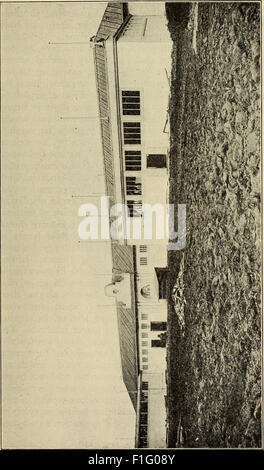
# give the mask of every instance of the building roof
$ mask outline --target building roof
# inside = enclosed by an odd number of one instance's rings
[[[110,206],[116,203],[115,178],[114,171],[111,126],[109,107],[109,95],[106,56],[106,52],[103,40],[116,36],[128,17],[128,8],[126,3],[113,3],[108,3],[97,33],[93,39],[95,44],[94,51],[94,57],[100,121],[103,157],[107,195],[110,196]],[[138,373],[137,311],[136,305],[134,283],[134,261],[133,246],[120,245],[112,240],[113,281],[117,279],[122,273],[131,273],[131,308],[126,308],[121,304],[117,302],[117,314],[119,335],[121,362],[123,379],[135,410],[137,405]],[[112,220],[110,216],[110,224]]]
[[[98,30],[96,34],[96,39],[105,39],[109,36],[114,36],[128,15],[128,3],[108,2],[107,6],[100,24]]]
[[[106,57],[106,52],[102,41],[100,44],[100,41],[116,35],[128,16],[128,7],[126,3],[116,3],[110,2],[107,6],[95,37],[95,43],[99,40],[99,45],[94,47],[94,56],[96,79],[101,130],[103,156],[104,162],[107,193],[111,198],[112,204],[115,204],[116,196],[114,181],[114,176],[113,153],[111,138],[111,126],[109,108],[109,96],[107,70]]]
[[[139,374],[138,355],[138,342],[137,338],[138,324],[136,297],[135,287],[134,260],[134,250],[132,246],[124,246],[116,244],[112,244],[113,272],[113,282],[123,273],[130,273],[131,277],[131,308],[126,308],[121,304],[117,302],[117,314],[119,334],[120,349],[121,363],[123,379],[133,405],[136,410],[137,403],[138,375]]]

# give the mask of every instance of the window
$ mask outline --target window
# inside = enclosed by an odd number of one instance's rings
[[[165,345],[163,341],[159,339],[160,340],[152,340],[151,342],[151,346],[154,347],[165,347]]]
[[[142,370],[148,370],[148,365],[146,365],[144,364],[142,368],[144,369]]]
[[[142,329],[147,329],[148,327],[149,326],[145,323],[142,323],[141,326]]]
[[[141,436],[140,434],[139,439],[139,448],[148,448],[148,440],[147,436]]]
[[[140,245],[139,250],[141,253],[147,252],[147,246],[145,245]]]
[[[142,381],[142,390],[148,390],[148,382],[144,381]]]
[[[146,413],[148,410],[148,403],[146,402],[142,403],[141,404],[140,411],[144,413]]]
[[[142,213],[142,201],[137,201],[129,200],[127,201],[128,213],[129,217],[141,217]]]
[[[147,257],[140,257],[140,265],[143,266],[147,265]]]
[[[125,170],[128,171],[140,171],[141,169],[141,151],[131,150],[125,150]]]
[[[142,358],[143,363],[144,362],[148,362],[148,357],[144,356]]]
[[[140,177],[128,176],[126,178],[126,194],[129,195],[141,195],[141,179]]]
[[[139,122],[125,122],[123,123],[124,137],[124,142],[125,144],[134,145],[141,144],[141,127]]]
[[[147,320],[148,318],[148,314],[142,314],[141,317],[142,320]]]
[[[140,415],[140,425],[147,425],[148,417],[147,412],[141,412]],[[143,367],[144,369],[144,366]]]
[[[148,440],[147,435],[145,436],[140,435],[139,438],[139,448],[148,448]]]
[[[146,349],[142,349],[142,354],[144,355],[148,355],[148,350]]]
[[[148,345],[148,341],[142,341],[142,347],[147,347]]]
[[[166,331],[167,329],[167,322],[157,322],[153,321],[155,322],[151,322],[151,331]]]
[[[140,92],[138,91],[122,91],[122,103],[123,115],[140,115]]]
[[[142,332],[141,337],[144,338],[148,338],[148,333],[144,332]]]
[[[147,168],[166,168],[166,155],[164,154],[151,154],[147,155]]]
[[[140,294],[145,298],[149,298],[151,294],[150,284],[146,284],[148,285],[143,286],[140,291]]]

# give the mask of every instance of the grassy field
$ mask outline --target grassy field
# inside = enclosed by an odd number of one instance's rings
[[[167,360],[168,382],[168,447],[261,447],[261,368],[260,209],[260,92],[259,59],[260,10],[258,4],[222,3],[201,3],[198,9],[198,22],[195,44],[193,29],[191,4],[167,4],[166,9],[169,28],[173,41],[170,113],[171,141],[170,168],[170,202],[187,204],[187,247],[181,252],[169,252],[169,271],[170,275],[168,321]]]

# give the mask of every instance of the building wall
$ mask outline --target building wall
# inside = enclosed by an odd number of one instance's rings
[[[129,37],[128,33],[124,32],[124,35],[117,41],[119,85],[120,91],[123,89],[140,90],[142,94],[141,99],[142,146],[146,151],[150,149],[160,149],[167,150],[169,145],[168,133],[164,133],[163,131],[167,116],[168,103],[169,97],[169,84],[168,79],[171,69],[171,58],[172,44],[164,17],[159,16],[155,17],[135,17],[141,21],[148,20],[147,26],[151,24],[153,28],[147,27],[146,32],[150,31],[148,35],[143,36],[138,29],[133,30],[133,38]],[[137,116],[130,116],[131,120],[137,120]],[[166,173],[165,171],[161,172],[159,169],[159,173]]]
[[[151,308],[147,308],[142,306],[139,307],[139,350],[140,354],[139,361],[141,370],[146,371],[152,371],[161,372],[166,369],[166,347],[152,347],[152,340],[159,340],[159,335],[163,331],[151,331],[151,322],[162,322],[167,320],[167,306],[165,300],[163,305],[158,305]]]
[[[126,144],[123,138],[123,150],[141,150],[141,171],[125,171],[125,176],[141,177],[142,195],[134,195],[133,200],[153,205],[159,203],[163,204],[164,216],[164,236],[161,241],[156,239],[155,228],[153,235],[154,240],[149,240],[149,244],[167,244],[166,223],[166,206],[168,195],[168,168],[147,168],[147,154],[161,154],[167,156],[169,147],[168,118],[169,84],[168,79],[171,67],[171,49],[172,45],[164,16],[133,16],[128,24],[123,34],[117,41],[117,53],[120,108],[122,113],[122,91],[140,91],[140,116],[126,115],[121,117],[122,122],[139,122],[141,127],[141,144],[134,145]],[[143,241],[131,240],[131,243],[138,244]]]
[[[167,20],[165,14],[165,8],[164,10],[164,14],[159,14],[155,15],[142,12],[139,14],[133,14],[130,20],[124,29],[122,37],[122,41],[137,41],[141,40],[143,42],[170,42],[171,38],[167,26]],[[131,8],[130,11],[131,14]]]
[[[148,417],[147,421],[148,427],[148,448],[166,448],[166,405],[165,407],[166,388],[165,371],[159,372],[144,372],[143,370],[142,379],[143,381],[148,383]]]
[[[165,398],[166,392],[165,375],[165,371],[164,373],[150,374],[149,379],[149,396],[148,409],[149,413],[148,418],[148,442],[149,448],[161,448],[166,447],[166,415]]]
[[[161,15],[165,16],[166,15],[165,8],[165,4],[162,2],[140,2],[140,3],[132,1],[133,2],[128,2],[128,4],[129,12],[133,15],[156,15],[160,16]]]
[[[167,246],[157,248],[155,245],[148,243],[148,239],[141,244],[136,247],[137,271],[140,273],[144,273],[153,272],[154,267],[166,267],[168,262],[167,257]]]
[[[152,322],[167,322],[167,299],[159,299],[158,292],[157,277],[153,265],[138,266],[137,285],[137,289],[139,325],[138,333],[139,343],[139,365],[142,372],[142,376],[144,381],[148,382],[148,448],[161,448],[166,447],[166,414],[165,397],[167,392],[166,387],[165,375],[166,371],[166,347],[152,347],[152,340],[158,340],[161,330],[152,330],[151,325]],[[142,286],[150,285],[150,298],[144,298],[141,293]],[[142,254],[139,250],[137,246],[137,256]]]
[[[155,347],[151,347],[151,341],[155,339],[159,339],[159,335],[162,331],[152,331],[151,326],[151,322],[167,322],[167,299],[159,299],[159,286],[157,276],[155,270],[155,266],[159,266],[162,261],[166,267],[167,263],[167,256],[155,256],[155,253],[164,251],[154,247],[153,245],[141,245],[136,248],[137,291],[137,295],[139,322],[140,367],[144,370],[164,371],[166,369],[165,352],[165,348]],[[144,264],[140,263],[143,258]],[[144,246],[144,252],[141,251]],[[166,247],[163,248],[165,252]],[[146,297],[146,292],[148,296]]]
[[[112,129],[112,141],[115,177],[117,192],[117,200],[121,202],[124,195],[126,199],[151,204],[161,203],[165,213],[168,193],[168,167],[153,168],[147,167],[147,155],[154,154],[167,155],[169,147],[168,120],[169,83],[172,45],[164,16],[133,16],[116,44],[109,38],[105,44],[107,55],[109,101],[110,101],[109,115]],[[139,366],[149,386],[148,433],[148,446],[154,448],[166,447],[166,410],[165,405],[166,385],[165,381],[166,361],[166,347],[152,347],[151,341],[157,339],[161,331],[152,331],[151,322],[167,322],[167,301],[159,298],[159,288],[155,268],[167,266],[167,237],[156,241],[154,232],[154,239],[147,240],[139,239],[130,239],[128,243],[137,245],[136,257],[137,263],[137,295],[139,322],[138,327],[139,353]],[[122,95],[123,91],[140,91],[140,115],[122,115]],[[130,123],[140,123],[141,142],[133,145],[124,142],[123,122]],[[141,170],[127,170],[125,163],[125,150],[141,151]],[[128,195],[126,181],[128,176],[141,178],[141,194]],[[150,296],[143,296],[140,289],[149,285]],[[133,218],[141,222],[144,217]],[[123,178],[124,188],[119,182]],[[121,112],[121,122],[119,122],[119,112]],[[144,243],[146,250],[141,249]]]

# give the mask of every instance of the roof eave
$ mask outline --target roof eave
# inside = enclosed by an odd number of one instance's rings
[[[131,14],[128,14],[126,18],[124,20],[123,24],[119,27],[117,31],[113,36],[114,41],[117,41],[120,37],[125,28],[132,16]]]

